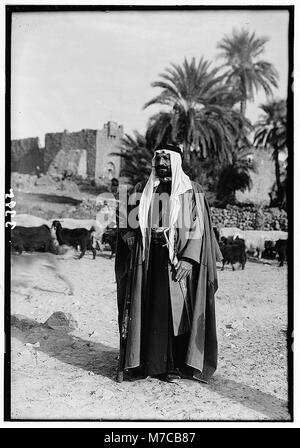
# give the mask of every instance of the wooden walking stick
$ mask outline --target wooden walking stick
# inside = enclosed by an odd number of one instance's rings
[[[179,284],[184,302],[186,309],[187,316],[189,328],[191,328],[191,322],[190,309],[186,295],[187,290],[185,282],[181,280],[179,280]],[[165,228],[163,232],[164,237],[166,242],[165,246],[168,248],[170,244],[169,238],[167,233],[169,229]],[[175,252],[173,263],[173,268],[174,266],[175,270],[179,262]]]
[[[132,297],[131,296],[132,290],[133,270],[135,254],[135,244],[132,250],[131,248],[130,255],[130,262],[127,280],[126,288],[126,292],[123,311],[121,331],[120,334],[120,345],[119,362],[116,380],[118,382],[123,382],[123,377],[125,358],[126,346],[128,333],[129,317]]]

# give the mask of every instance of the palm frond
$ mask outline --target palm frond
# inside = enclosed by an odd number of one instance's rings
[[[267,96],[271,96],[273,87],[277,88],[278,73],[272,64],[266,61],[258,59],[264,51],[265,45],[269,40],[266,36],[261,37],[257,37],[254,32],[244,29],[239,30],[233,29],[231,36],[226,35],[217,45],[217,48],[221,50],[218,56],[224,58],[229,69],[226,74],[229,83],[236,83],[242,97],[241,101],[254,100],[254,90],[256,93],[262,88]]]
[[[231,109],[238,100],[235,87],[230,83],[225,83],[224,77],[219,68],[213,68],[210,61],[201,58],[198,62],[193,57],[189,62],[186,58],[181,65],[172,63],[159,75],[161,79],[152,83],[152,86],[161,88],[161,93],[146,103],[144,107],[148,107],[154,104],[160,104],[166,106],[168,110],[164,112],[160,112],[151,117],[148,123],[147,134],[147,139],[157,145],[163,142],[176,142],[183,145],[189,153],[194,150],[201,158],[212,157],[219,161],[230,161],[232,149],[238,136],[241,132],[244,125],[245,134],[249,129],[248,122],[239,117],[240,113]]]

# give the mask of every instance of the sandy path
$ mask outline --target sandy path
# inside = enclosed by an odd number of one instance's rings
[[[219,367],[209,385],[183,380],[178,384],[170,384],[154,379],[119,384],[114,381],[118,351],[118,335],[116,319],[116,285],[114,281],[113,260],[98,256],[94,262],[90,254],[79,260],[66,260],[60,261],[64,271],[75,285],[75,293],[72,297],[64,294],[64,286],[59,280],[54,288],[53,278],[48,275],[38,280],[39,289],[34,289],[32,299],[28,302],[19,294],[12,294],[12,314],[21,314],[42,323],[55,311],[70,312],[78,322],[78,330],[68,334],[38,326],[24,332],[12,326],[12,418],[25,419],[49,419],[140,420],[290,420],[287,408],[287,371],[286,348],[287,302],[287,269],[275,266],[248,262],[245,271],[232,272],[228,267],[224,272],[219,271],[219,289],[216,296],[216,305],[219,345]],[[41,345],[36,349],[24,344],[37,342]]]

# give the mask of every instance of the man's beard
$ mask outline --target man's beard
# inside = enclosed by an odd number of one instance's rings
[[[162,168],[163,167],[160,167],[156,168],[156,173],[158,177],[162,180],[166,178],[171,178],[171,171],[170,169],[166,167]]]

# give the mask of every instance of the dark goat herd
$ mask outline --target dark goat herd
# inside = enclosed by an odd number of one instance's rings
[[[215,227],[213,227],[214,232],[223,256],[222,265],[222,271],[224,268],[225,264],[231,264],[233,270],[235,270],[235,265],[238,263],[244,271],[247,258],[247,253],[258,254],[258,258],[274,259],[278,256],[279,266],[280,267],[284,266],[284,262],[287,258],[287,239],[267,240],[267,236],[263,237],[263,231],[260,235],[259,231],[251,231],[253,232],[257,232],[256,238],[253,238],[253,234],[247,238],[247,232],[244,232],[246,238],[241,238],[238,234],[242,232],[233,232],[233,235],[225,236],[220,236],[219,230]],[[270,237],[273,236],[274,232],[270,232]],[[257,243],[252,243],[256,239]],[[286,232],[282,232],[283,235]]]
[[[37,254],[21,257],[12,253],[11,256],[11,290],[17,290],[21,287],[23,292],[29,301],[32,296],[32,288],[39,273],[45,272],[45,269],[63,282],[67,287],[67,294],[73,294],[74,290],[73,285],[68,277],[63,271],[63,265],[58,263],[56,255],[63,255],[63,259],[67,259],[73,256],[71,248],[80,249],[80,253],[78,258],[82,258],[88,250],[92,251],[94,260],[96,257],[96,248],[102,251],[105,245],[109,245],[111,249],[110,259],[115,254],[117,233],[115,228],[106,228],[103,232],[97,233],[94,225],[88,229],[80,227],[76,228],[69,228],[63,227],[60,221],[54,220],[50,226],[45,224],[32,226],[27,224],[32,222],[38,224],[44,221],[40,219],[27,214],[19,217],[19,220],[26,225],[17,225],[11,232],[11,249],[21,255],[23,251],[28,252],[45,252]]]
[[[92,251],[94,260],[96,257],[96,249],[102,251],[107,244],[111,250],[110,258],[112,258],[116,251],[117,231],[116,227],[108,227],[103,231],[99,241],[99,234],[96,235],[95,227],[91,226],[89,229],[81,227],[75,228],[71,228],[63,227],[59,220],[54,220],[49,226],[45,224],[38,226],[28,226],[28,227],[17,225],[11,232],[11,247],[20,254],[24,251],[29,252],[49,252],[55,254],[61,254],[61,246],[67,246],[81,250],[78,258],[82,258],[88,250]],[[283,266],[287,256],[287,233],[278,231],[269,232],[259,231],[241,231],[236,228],[224,228],[218,229],[214,227],[215,235],[220,247],[223,256],[222,271],[226,263],[231,264],[233,271],[237,262],[244,270],[248,253],[256,254],[259,258],[263,257],[269,259],[278,257],[279,266]]]
[[[55,219],[50,227],[45,225],[31,227],[17,226],[11,231],[11,247],[20,254],[24,251],[29,252],[49,252],[55,254],[60,254],[60,246],[69,246],[76,249],[80,248],[80,254],[78,258],[82,258],[88,250],[92,251],[94,260],[96,257],[96,248],[102,250],[103,246],[100,246],[98,240],[94,237],[95,229],[92,225],[91,229],[79,228],[71,229],[62,227],[61,222]],[[117,232],[115,228],[107,228],[102,235],[102,245],[108,244],[111,249],[111,259],[115,253]]]

